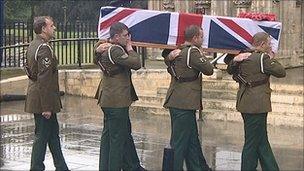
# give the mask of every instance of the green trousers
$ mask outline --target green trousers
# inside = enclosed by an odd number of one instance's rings
[[[140,166],[139,160],[131,133],[131,125],[129,115],[129,106],[124,108],[102,108],[104,115],[104,125],[101,138],[100,151],[99,166],[99,170],[106,170],[115,171],[123,169],[124,170],[137,170]]]
[[[68,170],[65,160],[63,156],[60,143],[59,132],[59,127],[56,113],[53,113],[50,118],[51,119],[47,119],[40,114],[34,114],[35,126],[35,138],[32,149],[31,162],[31,166],[30,170],[45,170],[45,166],[43,162],[44,162],[46,151],[47,145],[48,145],[53,158],[53,160],[56,170]]]
[[[170,142],[171,146],[174,150],[174,170],[183,170],[183,163],[185,160],[187,170],[194,170],[192,171],[198,170],[202,171],[203,170],[209,170],[209,166],[207,164],[203,154],[199,138],[196,119],[195,110],[185,110],[173,108],[169,108],[171,119],[171,138]]]
[[[242,115],[244,122],[245,138],[245,142],[242,153],[241,170],[245,171],[249,171],[256,170],[257,165],[259,159],[262,170],[267,171],[278,171],[279,169],[278,165],[273,154],[271,147],[268,140],[267,131],[267,113],[254,114],[250,114],[242,113]]]

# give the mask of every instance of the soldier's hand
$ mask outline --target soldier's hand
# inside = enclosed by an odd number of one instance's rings
[[[271,59],[275,57],[275,53],[271,50],[267,53],[270,57],[270,59]]]
[[[104,43],[100,44],[96,49],[96,53],[97,52],[101,53],[109,49],[109,47],[113,44],[109,43]]]
[[[251,54],[252,53],[247,53],[249,52],[245,53],[241,53],[234,57],[233,61],[238,62],[244,61],[243,60],[248,58]]]
[[[43,116],[47,119],[49,119],[51,117],[52,113],[53,112],[47,111],[45,112],[43,112],[42,115]]]
[[[173,60],[180,54],[181,50],[180,49],[176,49],[172,51],[171,51],[168,56],[169,61],[172,61]]]
[[[126,46],[126,50],[129,51],[133,50],[132,46],[132,42],[130,37],[127,41]]]

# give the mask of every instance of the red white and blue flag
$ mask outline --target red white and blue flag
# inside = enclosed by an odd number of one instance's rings
[[[109,30],[111,25],[115,22],[121,22],[125,24],[129,27],[132,37],[132,41],[147,43],[169,45],[181,45],[184,41],[184,31],[187,26],[192,25],[198,25],[202,27],[204,31],[204,38],[203,47],[206,48],[227,49],[234,50],[241,50],[251,48],[251,40],[253,35],[258,32],[266,32],[271,36],[273,51],[277,52],[278,48],[282,24],[280,22],[268,21],[255,21],[251,19],[230,17],[212,16],[183,13],[136,9],[119,7],[101,7],[98,28],[98,35],[99,39],[105,39],[109,38]]]

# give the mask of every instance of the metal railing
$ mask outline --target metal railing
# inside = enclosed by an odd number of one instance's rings
[[[92,63],[93,59],[93,50],[94,44],[99,40],[96,38],[71,38],[67,39],[57,39],[50,41],[50,43],[56,56],[58,59],[60,65],[78,65],[80,68],[82,64]],[[2,51],[3,50],[1,67],[7,68],[10,67],[21,67],[24,65],[26,58],[26,50],[29,45],[29,43],[20,44],[12,45],[1,47]]]
[[[93,63],[94,51],[93,52],[94,44],[98,41],[96,29],[96,24],[87,22],[76,22],[74,23],[56,23],[56,39],[50,42],[54,52],[59,61],[59,65],[78,65],[80,68],[82,64],[89,64]],[[26,58],[26,50],[29,45],[29,42],[33,39],[34,35],[32,27],[32,23],[25,22],[19,21],[10,22],[4,23],[3,28],[3,45],[0,49],[1,59],[0,57],[1,64],[1,68],[8,68],[21,67],[24,65]],[[137,48],[142,57],[142,65],[144,68],[144,58],[146,58],[146,52],[145,48]]]
[[[79,68],[84,64],[92,64],[94,56],[94,45],[98,40],[98,38],[70,38],[68,39],[59,39],[51,40],[50,43],[57,58],[60,66],[69,65],[78,65]],[[26,58],[26,50],[30,43],[24,43],[22,44],[11,45],[5,46],[0,48],[3,52],[1,67],[7,68],[16,67],[21,67],[24,65]],[[145,63],[144,61],[146,57],[147,53],[145,47],[138,47],[138,51],[141,56],[142,60],[142,67],[145,67]]]
[[[56,23],[56,34],[55,36],[57,39],[50,41],[56,56],[59,60],[59,65],[65,65],[76,64],[81,65],[81,63],[91,63],[93,56],[93,48],[94,44],[97,40],[97,32],[95,23],[77,21],[73,23]],[[7,68],[10,67],[22,67],[25,61],[25,53],[30,41],[33,40],[34,36],[32,22],[18,21],[7,21],[3,23],[3,28],[2,33],[3,37],[2,42],[2,47],[0,47],[1,57],[0,59],[1,63],[1,67]]]

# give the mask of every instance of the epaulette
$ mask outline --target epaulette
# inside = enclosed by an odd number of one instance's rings
[[[108,57],[111,63],[114,64],[116,63],[114,62],[111,56],[111,49],[112,47],[116,46],[123,50],[124,53],[126,53],[125,49],[123,47],[119,45],[111,45],[108,50]]]
[[[262,53],[260,57],[260,65],[261,71],[264,75],[264,65],[263,67],[264,63],[263,65],[263,60],[265,53]]]
[[[45,46],[46,46],[50,49],[52,57],[51,55],[52,58],[53,56],[53,51],[51,47],[46,43],[42,43],[44,44],[40,44],[36,50],[34,59],[37,61],[38,59],[37,58],[38,52],[40,48],[40,47]]]
[[[190,65],[190,54],[192,49],[197,49],[200,53],[201,55],[201,52],[199,48],[195,46],[190,46],[190,47],[187,52],[187,67],[191,69],[192,67]]]

